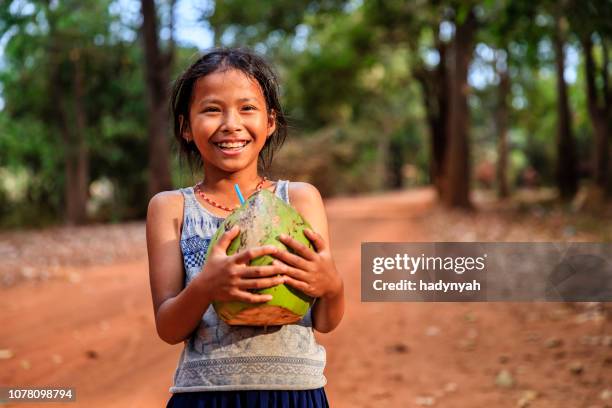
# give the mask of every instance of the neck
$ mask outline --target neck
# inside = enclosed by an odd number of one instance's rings
[[[242,170],[234,172],[228,172],[209,166],[205,166],[204,171],[205,175],[201,184],[201,188],[208,194],[213,194],[219,197],[225,197],[233,200],[236,196],[234,185],[237,184],[244,195],[252,193],[257,185],[263,179],[257,172],[257,167],[251,166]]]

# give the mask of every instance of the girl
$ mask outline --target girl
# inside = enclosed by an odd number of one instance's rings
[[[196,163],[203,171],[203,179],[194,186],[155,195],[149,203],[147,219],[147,241],[151,287],[157,331],[161,339],[171,344],[185,343],[176,369],[169,407],[328,407],[324,389],[325,349],[316,342],[313,331],[330,332],[339,324],[344,312],[343,282],[334,265],[331,255],[325,210],[318,190],[310,184],[280,180],[273,182],[260,175],[258,169],[268,166],[274,149],[281,146],[288,128],[279,101],[277,79],[262,58],[247,51],[235,49],[217,49],[202,56],[176,81],[171,99],[175,137],[191,164]],[[260,189],[268,189],[297,209],[313,228],[304,233],[316,247],[314,251],[283,234],[278,238],[294,252],[283,251],[271,246],[258,247],[229,256],[225,253],[230,243],[239,233],[238,227],[227,231],[205,260],[211,238],[224,219],[239,203],[233,185],[238,184],[245,198]],[[229,326],[219,319],[210,304],[214,301],[238,300],[255,303],[269,301],[271,296],[252,293],[248,290],[269,287],[284,283],[318,299],[304,318],[296,324],[268,327]],[[250,260],[266,254],[277,258],[271,266],[248,266]]]

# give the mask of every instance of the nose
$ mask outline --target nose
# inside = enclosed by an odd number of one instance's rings
[[[221,126],[221,131],[228,133],[234,132],[236,131],[240,131],[241,127],[242,121],[241,115],[234,109],[228,109],[225,113],[223,118],[223,122]]]

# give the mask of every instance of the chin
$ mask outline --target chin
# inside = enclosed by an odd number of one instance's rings
[[[247,168],[248,168],[251,163],[246,161],[241,160],[239,161],[237,160],[232,163],[225,162],[223,163],[215,163],[215,167],[216,167],[221,170],[230,173],[232,173],[243,170]]]

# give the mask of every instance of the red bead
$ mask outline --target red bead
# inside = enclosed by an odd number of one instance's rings
[[[194,189],[205,201],[215,207],[223,210],[229,212],[230,212],[234,210],[230,208],[219,204],[214,201],[206,196],[204,192],[201,190],[200,186],[205,181],[203,181],[195,185]],[[261,190],[267,178],[264,176],[260,182],[256,185],[255,192],[257,192]],[[238,207],[237,205],[236,208]]]

